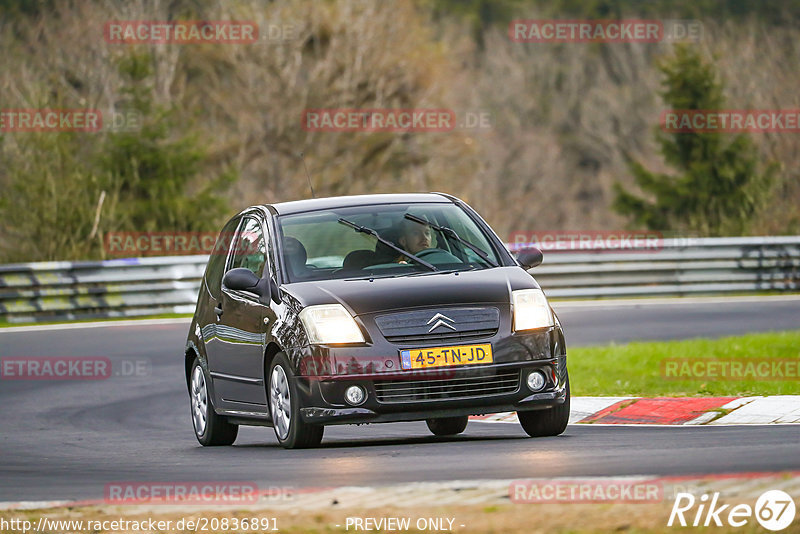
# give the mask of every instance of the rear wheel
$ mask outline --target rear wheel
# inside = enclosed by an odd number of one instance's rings
[[[321,442],[324,431],[324,426],[307,424],[302,419],[300,413],[300,401],[294,375],[285,354],[281,352],[276,355],[270,367],[268,385],[268,393],[271,416],[276,437],[281,445],[285,448],[309,448],[318,446]]]
[[[192,419],[196,437],[199,443],[206,446],[232,445],[236,438],[238,433],[238,425],[229,423],[226,417],[215,414],[208,388],[205,374],[198,358],[195,358],[192,367],[190,385],[190,397],[192,413]]]
[[[538,437],[555,436],[563,433],[567,426],[569,418],[570,408],[570,394],[569,377],[567,377],[566,390],[566,398],[563,404],[545,410],[523,411],[517,412],[520,423],[527,434],[532,437]]]
[[[434,418],[425,420],[430,431],[437,436],[447,436],[460,434],[464,431],[468,423],[468,416],[455,416],[457,417]]]

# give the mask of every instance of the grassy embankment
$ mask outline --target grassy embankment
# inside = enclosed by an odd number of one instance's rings
[[[568,361],[573,396],[739,396],[762,395],[800,395],[800,378],[798,374],[798,362],[800,358],[800,331],[783,332],[751,334],[710,340],[703,339],[663,342],[637,342],[621,345],[612,344],[600,347],[584,347],[568,349]],[[685,376],[693,372],[695,362],[703,362],[709,359],[730,362],[741,362],[745,376],[734,379],[706,374],[702,376]],[[758,371],[757,363],[769,361],[769,377],[753,377],[746,374],[748,362],[757,366],[748,368]],[[774,379],[771,362],[784,359],[783,371],[785,375],[783,379]],[[718,375],[722,373],[723,367],[717,366]],[[699,370],[712,368],[703,364]]]

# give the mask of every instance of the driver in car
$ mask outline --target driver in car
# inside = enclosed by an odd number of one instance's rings
[[[430,226],[420,224],[411,220],[405,219],[400,223],[400,235],[398,239],[399,246],[412,254],[416,254],[421,251],[432,247],[432,231]],[[399,256],[395,261],[402,264],[408,263],[406,256]]]

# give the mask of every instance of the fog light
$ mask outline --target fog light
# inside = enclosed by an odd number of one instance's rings
[[[366,392],[361,386],[353,385],[348,387],[345,391],[345,398],[346,402],[354,406],[363,403],[366,398]]]
[[[539,391],[545,387],[546,381],[546,377],[542,371],[537,370],[530,373],[527,378],[527,385],[530,390],[535,392]]]

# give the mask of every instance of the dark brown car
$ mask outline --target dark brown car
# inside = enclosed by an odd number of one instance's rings
[[[469,415],[516,411],[524,430],[531,436],[556,436],[565,430],[569,414],[569,384],[564,336],[559,322],[534,278],[525,271],[541,262],[541,252],[534,249],[513,257],[481,217],[462,201],[444,194],[406,194],[324,198],[250,207],[225,224],[205,272],[185,351],[185,366],[196,436],[202,445],[233,444],[239,425],[272,426],[280,443],[288,448],[317,446],[321,441],[325,425],[424,420],[435,435],[453,435],[465,431]]]

